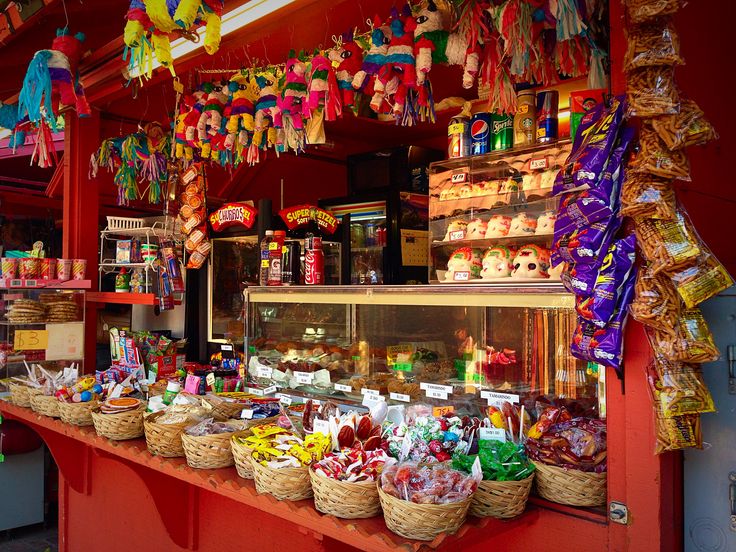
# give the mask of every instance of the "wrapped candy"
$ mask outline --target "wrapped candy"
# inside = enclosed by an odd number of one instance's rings
[[[385,466],[380,478],[382,490],[391,496],[419,504],[444,504],[462,501],[473,495],[483,475],[479,470],[472,475],[466,475],[456,470],[440,467],[419,466],[413,462],[394,463]]]
[[[273,468],[297,467],[308,466],[321,460],[330,448],[331,442],[330,437],[321,433],[313,433],[302,439],[290,431],[285,430],[277,426],[262,429],[254,427],[252,431],[254,435],[243,440],[242,443],[253,450],[252,455],[253,459],[265,466]]]
[[[529,462],[523,446],[510,441],[480,440],[478,455],[455,454],[453,458],[452,467],[457,470],[469,474],[477,457],[479,460],[483,475],[483,480],[502,481],[519,481],[525,479],[534,472],[534,465]]]
[[[313,470],[317,475],[341,481],[351,482],[376,481],[383,469],[384,464],[390,457],[381,449],[366,452],[359,444],[351,448],[346,448],[336,453],[329,453],[321,460],[313,465]]]

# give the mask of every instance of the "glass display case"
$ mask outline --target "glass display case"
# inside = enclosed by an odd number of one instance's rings
[[[4,390],[3,382],[13,377],[26,375],[26,365],[37,364],[47,369],[58,370],[75,362],[79,363],[81,373],[83,369],[84,347],[84,332],[85,294],[83,290],[70,290],[42,288],[16,288],[14,289],[0,289],[0,391]]]
[[[551,196],[555,177],[572,149],[568,140],[559,142],[436,162],[430,166],[429,228],[430,232],[430,283],[484,284],[537,282],[541,280],[559,280],[563,266],[550,268],[549,256],[558,204],[556,198]]]
[[[378,288],[345,287],[295,288],[248,288],[245,293],[247,315],[248,369],[249,385],[254,389],[285,393],[291,401],[298,397],[333,401],[354,405],[383,399],[393,406],[420,402],[470,415],[480,415],[488,405],[504,400],[525,404],[529,412],[534,412],[536,403],[564,403],[579,412],[594,416],[604,412],[605,393],[601,393],[597,368],[573,358],[568,350],[575,323],[573,296],[565,292],[561,285],[547,282],[534,286],[498,286],[488,289],[452,285],[431,287],[389,286]]]

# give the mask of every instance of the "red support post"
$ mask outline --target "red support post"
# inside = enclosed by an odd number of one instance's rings
[[[99,219],[99,189],[97,184],[88,177],[89,158],[99,146],[100,138],[100,118],[98,110],[93,110],[90,117],[80,119],[73,113],[67,113],[65,120],[65,145],[63,185],[63,258],[87,259],[87,278],[92,280],[92,289],[97,291]],[[88,302],[85,314],[85,372],[94,372],[96,358],[96,342],[97,304]]]

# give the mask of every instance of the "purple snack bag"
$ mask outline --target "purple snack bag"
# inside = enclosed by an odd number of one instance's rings
[[[608,324],[601,328],[586,320],[579,318],[577,327],[573,335],[571,346],[572,355],[582,360],[595,362],[612,367],[621,375],[621,364],[623,356],[623,344],[624,328],[627,317],[628,307],[633,298],[636,270],[631,270],[628,278],[624,281],[618,303]]]
[[[574,143],[573,150],[562,169],[557,175],[553,189],[553,195],[596,186],[602,177],[621,126],[624,109],[622,100],[613,97],[611,107],[607,108],[602,104],[593,109],[583,117]]]
[[[599,270],[590,296],[578,296],[576,302],[576,310],[580,318],[588,321],[599,327],[605,327],[611,318],[618,302],[618,295],[622,292],[623,283],[627,280],[635,262],[636,239],[634,233],[627,237],[613,243],[605,257]]]
[[[570,234],[559,235],[555,233],[551,257],[551,266],[556,266],[561,262],[591,264],[600,265],[601,253],[606,252],[613,236],[621,224],[621,218],[617,216],[612,216],[605,219],[600,220],[586,227],[576,229]]]

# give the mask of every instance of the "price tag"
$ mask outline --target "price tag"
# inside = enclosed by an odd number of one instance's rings
[[[494,428],[496,427],[489,428],[485,427],[481,427],[479,430],[479,440],[493,440],[497,441],[506,442],[506,431],[502,428]]]
[[[276,392],[277,391],[277,387],[275,386],[271,386],[263,389],[263,394],[266,395],[272,394]]]
[[[264,268],[269,268],[269,260],[267,259],[262,259],[261,262],[261,267]]]
[[[480,391],[481,398],[487,399],[487,405],[494,405],[499,404],[504,402],[508,402],[512,404],[519,403],[520,398],[519,395],[510,394],[487,391]]]
[[[420,383],[420,389],[427,391],[434,391],[443,393],[448,394],[452,393],[453,389],[452,386],[441,385],[437,384],[426,383],[422,382],[424,383]]]
[[[273,369],[269,367],[265,366],[258,366],[256,369],[256,373],[257,377],[270,379],[272,377]]]
[[[547,156],[542,158],[532,158],[530,161],[530,170],[544,170],[550,167]],[[538,129],[543,132],[543,129]]]
[[[334,387],[335,391],[349,392],[347,393],[352,392],[352,387],[349,385],[340,384],[335,382]]]
[[[404,402],[411,402],[411,397],[408,395],[399,393],[395,393],[391,392],[390,395],[390,399],[393,400]]]
[[[25,287],[29,288],[33,288],[38,287],[38,282],[35,280],[26,280],[25,283]]]
[[[215,377],[214,373],[211,372],[206,375],[206,382],[207,386],[212,387],[214,387],[215,383]]]
[[[294,374],[297,383],[304,384],[311,384],[314,378],[314,374],[310,372],[305,372],[295,371]]]
[[[436,417],[441,417],[445,415],[450,414],[454,412],[454,406],[448,405],[450,406],[433,407],[433,416]]]
[[[47,349],[48,339],[48,330],[16,330],[14,337],[14,350],[19,351],[42,350]]]
[[[380,392],[377,390],[366,388],[362,388],[361,390],[361,394],[365,396],[366,395],[371,395],[380,396]]]
[[[457,271],[453,273],[453,280],[456,281],[469,281],[470,279],[470,272],[468,271]]]
[[[251,409],[243,409],[241,412],[241,419],[252,419],[253,417],[254,411]]]
[[[375,395],[369,394],[364,396],[362,403],[362,405],[370,409],[371,409],[377,404],[385,400],[384,396],[379,395]]]
[[[330,435],[330,429],[328,421],[319,419],[315,419],[313,425],[313,431],[317,433],[321,433],[325,435]]]
[[[449,237],[450,241],[460,240],[464,240],[467,233],[463,230],[460,230],[456,231],[450,232]]]
[[[451,178],[451,182],[454,183],[464,183],[468,181],[468,173],[463,171],[464,172],[459,172],[452,174]]]
[[[231,344],[221,344],[220,348],[221,350],[222,357],[230,359],[230,358],[234,358],[234,352],[233,345]]]
[[[276,396],[278,396],[280,403],[285,405],[288,406],[292,404],[292,398],[289,396],[284,394],[280,394]]]
[[[447,400],[448,396],[448,394],[444,392],[436,390],[434,390],[428,389],[430,390],[425,390],[425,395],[429,398],[431,398],[443,400]]]
[[[392,366],[393,370],[400,371],[412,371],[413,367],[413,364],[409,362],[400,362],[402,363],[397,363]]]
[[[256,388],[252,388],[248,387],[245,392],[258,396],[263,396],[264,394],[264,390]]]

